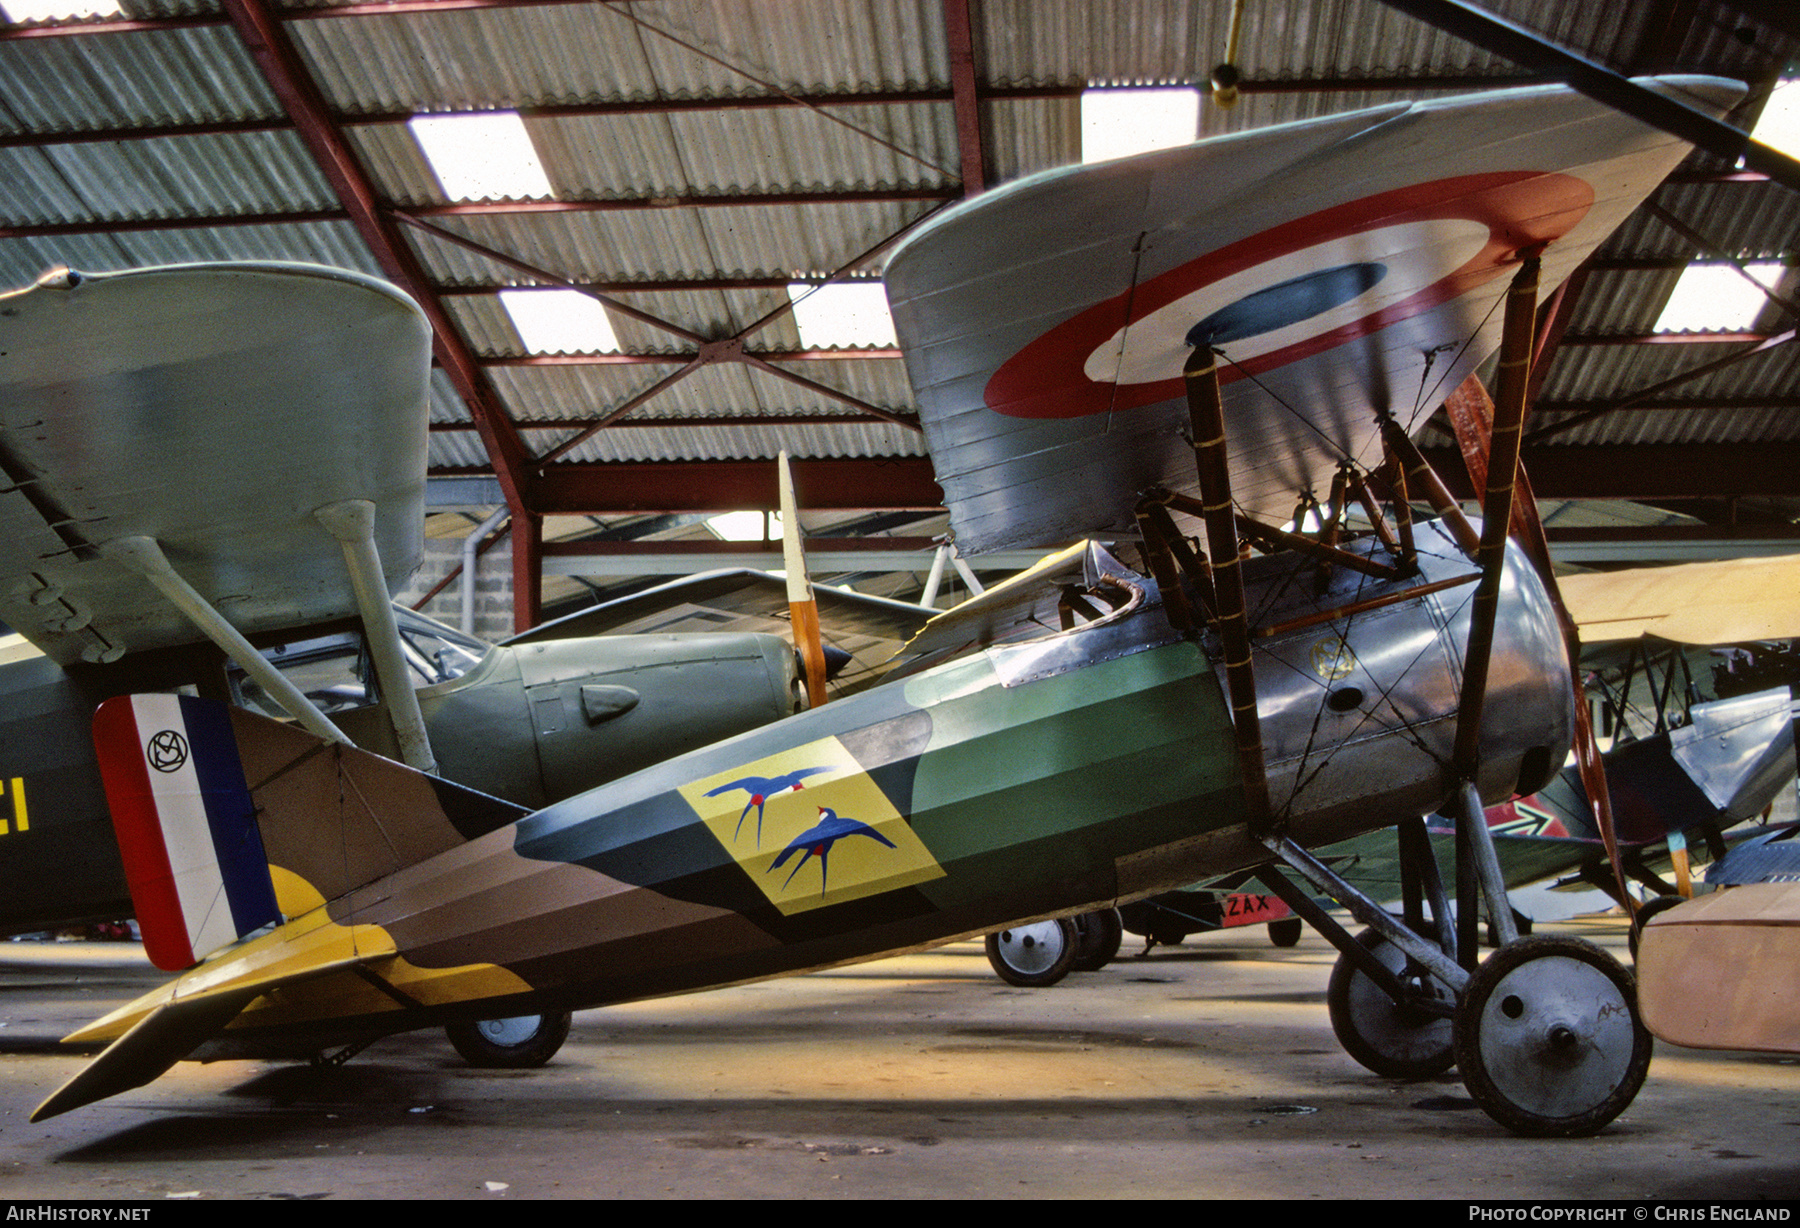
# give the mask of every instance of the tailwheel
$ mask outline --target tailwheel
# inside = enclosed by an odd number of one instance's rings
[[[1397,1003],[1347,956],[1339,955],[1328,984],[1327,999],[1333,1031],[1348,1054],[1367,1069],[1389,1078],[1420,1079],[1444,1073],[1456,1063],[1452,1019],[1409,1003]],[[1416,972],[1408,976],[1406,954],[1372,928],[1357,935],[1357,941],[1420,995],[1448,1005],[1454,997],[1437,979]]]
[[[993,970],[1007,983],[1021,987],[1047,987],[1061,981],[1071,969],[1077,954],[1078,938],[1074,924],[1066,918],[1015,926],[986,937],[986,953]]]
[[[550,1060],[566,1040],[571,1026],[571,1015],[567,1011],[540,1015],[529,1015],[446,1025],[446,1034],[458,1053],[472,1066],[480,1068],[521,1069],[542,1066]]]
[[[1634,977],[1604,950],[1584,941],[1560,935],[1522,939],[1498,950],[1473,973],[1455,1017],[1455,1055],[1470,1095],[1489,1116],[1517,1134],[1539,1137],[1587,1136],[1596,1133],[1628,1107],[1646,1079],[1653,1042],[1638,1017]]]

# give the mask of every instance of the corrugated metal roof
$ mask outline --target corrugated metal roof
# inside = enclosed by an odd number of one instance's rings
[[[127,37],[60,38],[0,43],[0,80],[8,84],[0,96],[0,132],[77,132],[101,126],[132,126],[280,116],[280,108],[232,30],[226,27],[150,30]]]
[[[443,194],[400,117],[413,111],[710,101],[714,109],[532,115],[526,123],[560,199],[633,202],[614,211],[431,217],[430,225],[574,282],[824,276],[919,221],[958,191],[960,150],[941,0],[649,0],[298,19],[337,0],[302,0],[279,9],[302,62],[379,198],[400,210],[444,204]],[[338,210],[338,200],[299,133],[285,129],[0,148],[0,278],[16,285],[58,262],[94,269],[206,259],[301,259],[379,272],[381,263],[348,219],[118,231],[119,223]],[[0,138],[284,118],[281,107],[233,28],[218,25],[0,42]],[[1279,82],[1283,92],[1248,92],[1233,111],[1202,104],[1201,133],[1230,132],[1440,93],[1429,77],[1518,78],[1517,67],[1372,0],[1258,0],[1245,6],[1239,66],[1251,83]],[[1204,83],[1223,52],[1229,5],[1178,0],[987,0],[975,6],[975,74],[984,89]],[[740,365],[716,365],[681,380],[634,415],[702,422],[604,430],[558,463],[772,456],[781,445],[805,456],[917,456],[917,434],[888,424],[791,421],[844,412],[842,403]],[[1659,7],[1489,0],[1487,8],[1615,68],[1694,69],[1766,79],[1795,55],[1796,41],[1719,0],[1700,0],[1691,25],[1663,47]],[[1776,404],[1794,395],[1794,359],[1785,348],[1683,384],[1680,399],[1722,403],[1704,410],[1619,411],[1554,437],[1558,443],[1790,440],[1794,429]],[[489,367],[484,377],[539,455],[568,432],[529,427],[607,412],[675,367]],[[1678,183],[1662,188],[1655,201],[1732,253],[1795,257],[1800,197],[1760,183]],[[989,184],[1077,160],[1080,150],[1078,99],[1066,91],[1052,97],[990,97],[979,109]],[[1562,346],[1542,394],[1549,403],[1603,403],[1705,361],[1719,346]],[[706,287],[618,292],[619,299],[705,339],[732,337],[785,300],[783,290]],[[1570,327],[1573,336],[1648,332],[1677,271],[1601,266],[1588,278]],[[525,270],[408,225],[400,227],[432,286],[486,288],[532,281]],[[872,405],[907,412],[912,401],[898,360],[793,363],[793,371]],[[477,356],[516,356],[522,347],[491,294],[445,296],[461,342]],[[1653,216],[1637,215],[1606,246],[1599,259],[1691,259],[1696,245]],[[746,108],[727,104],[772,93],[916,91],[910,101]],[[690,353],[693,342],[616,313],[615,331],[627,351]],[[474,431],[434,434],[432,464],[462,470],[486,464]],[[211,0],[133,0],[134,17],[221,15]],[[433,374],[433,421],[469,421],[453,379]],[[1428,79],[1407,88],[1291,88],[1295,82],[1405,75]],[[676,204],[710,195],[816,193],[815,203]],[[748,337],[751,349],[796,348],[800,340],[785,316]],[[940,193],[930,199],[830,200],[830,194],[902,188]],[[7,233],[72,224],[76,234]],[[707,421],[766,416],[768,425]]]

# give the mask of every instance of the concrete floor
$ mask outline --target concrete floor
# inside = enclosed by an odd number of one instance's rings
[[[1794,1060],[1659,1047],[1646,1088],[1624,1116],[1593,1140],[1533,1141],[1511,1138],[1471,1104],[1454,1074],[1422,1083],[1388,1083],[1358,1068],[1335,1044],[1322,999],[1334,952],[1310,931],[1297,949],[1276,951],[1259,928],[1205,936],[1034,992],[1004,986],[973,943],[802,978],[583,1013],[554,1063],[529,1072],[471,1071],[433,1033],[387,1040],[333,1072],[249,1062],[183,1065],[154,1084],[38,1126],[26,1122],[33,1105],[80,1066],[81,1058],[53,1051],[55,1037],[158,979],[123,947],[0,945],[0,1197],[205,1198],[975,1197],[1800,1198],[1800,1066]],[[1617,923],[1580,920],[1560,927],[1624,950]]]

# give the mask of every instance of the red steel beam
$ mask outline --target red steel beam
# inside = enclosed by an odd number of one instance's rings
[[[1741,496],[1793,496],[1800,467],[1800,443],[1765,443],[1749,449],[1740,445],[1684,443],[1663,445],[1526,446],[1520,454],[1539,499],[1616,499],[1640,501]],[[1420,450],[1461,498],[1470,498],[1457,449],[1431,446]]]
[[[620,429],[643,428],[661,429],[712,428],[727,426],[773,427],[840,424],[870,424],[872,420],[867,414],[854,412],[779,415],[735,414],[707,417],[628,417],[612,425]],[[596,419],[558,417],[534,419],[515,423],[519,431],[548,430],[563,431],[590,427]],[[476,429],[472,422],[433,422],[428,428],[431,433],[466,433]]]
[[[965,199],[985,191],[985,150],[981,132],[980,103],[975,66],[975,54],[970,0],[943,0],[942,10],[952,86],[952,103],[958,142],[960,171]]]
[[[422,220],[426,218],[652,211],[676,208],[741,207],[931,202],[945,202],[958,197],[954,187],[894,189],[854,189],[841,191],[710,194],[594,200],[461,202],[403,208],[374,204],[386,227],[392,228],[388,218]],[[362,224],[360,209],[275,212],[261,211],[211,215],[33,224],[0,227],[0,237],[19,238],[161,230],[183,230],[349,220]],[[322,118],[338,144],[343,147],[342,133]]]
[[[1710,332],[1576,334],[1564,335],[1561,345],[1572,347],[1604,347],[1656,345],[1733,344],[1764,342],[1776,334],[1745,331],[1714,331]]]
[[[568,281],[565,287],[592,293],[608,294],[699,291],[783,289],[796,282],[818,284],[823,280],[818,276],[797,276],[786,272],[728,277],[679,277]],[[484,282],[440,287],[439,294],[445,297],[490,295],[504,289],[530,288],[528,283],[508,282]],[[838,277],[837,284],[880,284],[880,278],[875,275]],[[555,284],[564,285],[560,278]]]
[[[322,96],[266,0],[223,0],[226,12],[261,73],[290,118],[386,275],[420,304],[432,327],[434,354],[453,382],[477,425],[508,504],[516,517],[530,506],[528,483],[531,479],[521,443],[477,361],[437,297],[429,277],[376,196],[372,184],[332,120]]]
[[[1790,394],[1768,396],[1728,398],[1694,398],[1642,401],[1622,406],[1598,400],[1562,401],[1540,401],[1533,411],[1538,414],[1589,414],[1599,411],[1631,414],[1646,411],[1708,412],[1731,413],[1747,410],[1780,409],[1800,409],[1800,395]]]
[[[407,207],[398,211],[415,218],[428,218],[636,211],[689,208],[783,206],[854,203],[929,202],[956,199],[957,191],[949,186],[875,189],[852,188],[823,191],[778,191],[735,193],[699,193],[588,200],[469,201]]]
[[[328,223],[348,221],[352,214],[342,209],[300,210],[282,213],[250,213],[219,215],[121,219],[93,219],[88,221],[0,226],[0,238],[46,238],[81,235],[213,229],[241,226]]]
[[[662,98],[566,103],[525,104],[506,107],[524,117],[546,119],[825,107],[932,105],[955,102],[956,96],[949,88],[858,92],[833,91],[813,93],[729,95],[692,98]],[[119,142],[184,136],[288,131],[293,127],[284,115],[134,126],[113,126],[64,131],[0,134],[0,148]],[[334,113],[336,124],[345,129],[405,124],[421,113],[408,110]],[[996,91],[977,91],[981,96],[1034,97],[1067,95],[1069,87],[1014,87]],[[496,108],[455,107],[430,111],[431,115],[483,114]],[[284,19],[295,19],[299,12],[284,11]]]
[[[538,477],[534,490],[537,508],[545,514],[605,514],[642,511],[699,512],[778,509],[775,466],[765,460],[739,461],[622,463],[552,466]],[[806,491],[807,508],[819,510],[885,509],[940,510],[944,501],[928,459],[920,456],[878,459],[823,459],[794,461],[795,483]]]
[[[490,357],[482,360],[484,367],[532,367],[616,365],[684,365],[699,358],[699,353],[635,353],[555,354],[538,354]],[[783,351],[742,351],[745,360],[753,359],[765,362],[796,362],[900,359],[903,352],[896,347],[856,347],[843,349],[814,349]]]
[[[515,511],[512,517],[510,531],[514,625],[515,632],[522,632],[536,626],[542,619],[542,517],[534,513]]]

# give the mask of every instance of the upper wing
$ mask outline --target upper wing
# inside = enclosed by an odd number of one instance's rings
[[[1800,607],[1793,598],[1800,589],[1800,554],[1765,558],[1749,558],[1566,576],[1560,579],[1561,592],[1585,644],[1634,639],[1646,634],[1680,643],[1714,645],[1800,637]]]
[[[146,535],[158,541],[175,569],[242,632],[296,625],[342,615],[354,608],[340,545],[312,518],[314,509],[347,499],[369,499],[377,508],[376,541],[391,581],[416,568],[422,545],[430,329],[416,305],[389,285],[352,273],[294,264],[183,265],[89,276],[64,271],[0,299],[0,492],[0,617],[59,662],[112,659],[123,652],[199,639],[199,633],[139,576],[98,556],[98,549],[113,539]]]
[[[1127,526],[1140,490],[1152,484],[1194,488],[1181,370],[1191,335],[1221,351],[1235,498],[1249,510],[1286,520],[1298,490],[1327,487],[1338,459],[1380,460],[1373,410],[1389,410],[1411,427],[1498,345],[1499,303],[1520,249],[1548,242],[1540,283],[1555,287],[1688,152],[1688,145],[1561,87],[1542,87],[1362,112],[1252,132],[1114,162],[1047,172],[984,195],[920,229],[890,260],[886,283],[933,460],[964,552],[1053,543]],[[1652,80],[1650,87],[1721,111],[1743,93],[1736,83],[1693,77]]]

